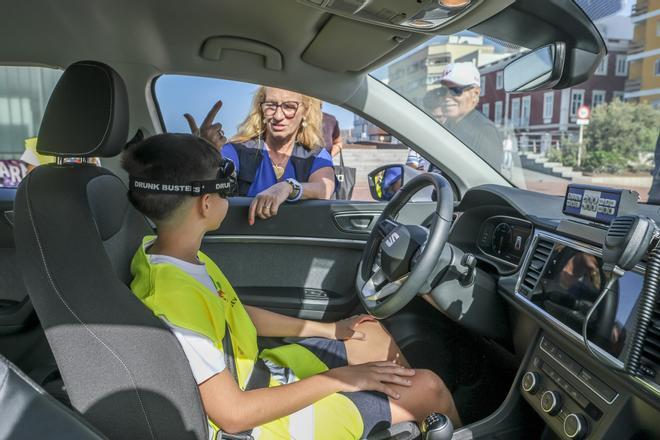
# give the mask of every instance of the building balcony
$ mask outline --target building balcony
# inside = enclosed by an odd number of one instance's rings
[[[647,13],[649,7],[648,0],[644,0],[642,1],[638,1],[633,7],[631,13],[631,17],[635,17]]]
[[[643,51],[645,47],[645,42],[643,41],[631,41],[630,45],[629,45],[627,53],[632,54],[639,53]]]
[[[641,86],[641,79],[636,79],[634,80],[626,80],[624,87],[624,91],[627,93],[635,92],[640,90]]]

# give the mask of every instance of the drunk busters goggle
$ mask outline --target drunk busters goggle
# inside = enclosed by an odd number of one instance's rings
[[[129,176],[129,190],[143,192],[147,192],[161,194],[172,194],[196,196],[213,193],[217,193],[224,198],[229,197],[235,194],[237,189],[237,180],[234,163],[229,159],[223,158],[218,171],[216,179],[211,180],[195,181],[187,183],[178,183],[158,181]]]

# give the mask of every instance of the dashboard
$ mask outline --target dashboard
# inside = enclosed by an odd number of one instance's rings
[[[615,190],[585,188],[571,189],[569,198],[546,195],[513,188],[486,185],[469,191],[455,210],[459,215],[452,229],[449,242],[463,253],[472,253],[479,260],[480,276],[494,279],[496,292],[508,310],[509,317],[506,323],[495,317],[502,313],[483,292],[470,291],[471,307],[479,311],[478,301],[490,301],[482,312],[471,314],[467,309],[453,318],[473,330],[510,327],[510,340],[499,340],[502,345],[512,344],[521,362],[513,392],[523,398],[559,438],[660,438],[660,425],[654,422],[660,414],[660,304],[656,301],[648,331],[642,332],[638,325],[645,281],[646,261],[640,262],[615,282],[587,322],[588,349],[583,340],[582,332],[586,314],[598,298],[610,276],[603,266],[602,249],[608,226],[604,220],[611,221],[612,215],[637,214],[647,216],[660,224],[660,210],[656,207],[632,203],[630,194]],[[631,352],[641,348],[640,364],[631,370]],[[536,330],[531,332],[525,323],[532,321]],[[497,339],[494,332],[485,331],[481,334]],[[455,304],[459,295],[455,294],[451,300]]]
[[[525,249],[533,229],[530,222],[515,217],[501,216],[494,216],[485,220],[480,229],[477,243],[477,247],[482,251],[485,256],[496,259],[502,262],[509,264],[514,267],[518,266],[522,258]]]

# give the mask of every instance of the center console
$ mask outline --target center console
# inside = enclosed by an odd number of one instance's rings
[[[607,429],[606,425],[600,428],[601,424],[608,425],[618,410],[620,394],[616,389],[597,378],[595,374],[567,354],[546,336],[542,336],[537,344],[520,382],[520,386],[523,396],[555,432],[564,433],[565,438],[578,439],[591,438],[590,434]]]

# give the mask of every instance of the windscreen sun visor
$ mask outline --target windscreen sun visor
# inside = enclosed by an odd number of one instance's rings
[[[212,180],[208,180],[194,181],[186,183],[176,182],[168,182],[156,180],[146,179],[134,176],[129,176],[129,190],[133,191],[154,193],[157,194],[173,194],[180,195],[199,196],[205,194],[217,193],[224,198],[230,197],[236,194],[237,186],[237,178],[234,163],[229,159],[223,158],[223,161],[218,171],[217,177]]]

